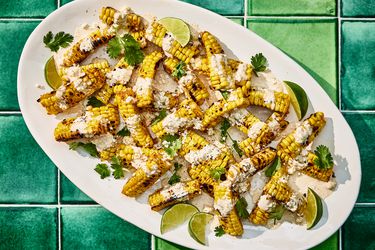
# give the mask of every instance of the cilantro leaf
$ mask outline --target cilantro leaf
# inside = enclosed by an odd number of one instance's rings
[[[236,202],[235,206],[239,216],[243,219],[245,219],[249,217],[249,212],[247,210],[248,203],[244,197],[242,197]]]
[[[174,171],[178,171],[182,166],[182,164],[180,164],[177,162],[175,162],[174,165]]]
[[[224,235],[225,233],[225,232],[222,226],[218,226],[214,228],[215,235],[216,237],[220,237]]]
[[[88,100],[87,105],[90,106],[95,107],[99,107],[104,106],[104,103],[96,98],[95,96],[91,96]]]
[[[124,54],[124,58],[125,60],[128,64],[133,66],[138,64],[142,62],[144,58],[144,55],[142,51],[138,42],[129,34],[126,34],[122,37],[117,37],[117,36],[113,38],[108,42],[107,51],[108,55],[112,58],[116,58],[123,54]]]
[[[228,91],[220,91],[224,99],[227,100],[229,98],[230,92]]]
[[[43,38],[43,41],[45,45],[45,47],[49,48],[51,51],[56,52],[57,52],[60,47],[65,48],[73,41],[73,37],[71,34],[63,32],[58,32],[54,37],[53,34],[50,30]]]
[[[154,125],[159,122],[163,120],[167,115],[167,113],[166,109],[162,109],[159,113],[157,117],[152,121],[152,125]]]
[[[72,150],[76,150],[80,148],[81,148],[85,151],[90,154],[90,156],[94,157],[98,157],[98,152],[95,144],[91,143],[75,142],[73,142],[69,144],[69,149]]]
[[[274,160],[267,168],[265,171],[265,175],[268,177],[274,176],[273,175],[281,166],[281,160],[279,156],[277,156]]]
[[[110,176],[110,171],[107,165],[105,164],[97,164],[95,168],[95,171],[99,174],[100,174],[101,179],[103,179]]]
[[[271,219],[280,220],[282,217],[285,211],[285,209],[283,205],[277,205],[275,208],[274,207],[270,213],[270,217],[269,218]]]
[[[117,131],[117,135],[125,137],[123,136],[130,136],[130,132],[128,128],[126,127],[125,127],[122,129],[118,132]]]
[[[170,185],[172,185],[176,183],[180,182],[181,176],[179,176],[175,171],[169,180],[168,183]]]
[[[236,140],[232,140],[233,145],[232,143],[232,145],[234,149],[241,158],[243,156],[243,152],[240,148],[238,142]]]
[[[324,145],[319,145],[314,152],[317,156],[317,157],[319,157],[314,160],[314,164],[318,166],[321,169],[328,169],[333,167],[333,158],[328,147]]]
[[[177,77],[175,78],[179,79],[185,75],[186,75],[186,63],[182,61],[180,61],[176,66],[175,70],[171,73],[172,77]]]
[[[226,141],[228,134],[228,130],[231,126],[231,125],[228,119],[226,117],[222,122],[220,127],[221,135],[220,142],[223,143]]]
[[[174,157],[177,153],[180,148],[181,148],[182,144],[181,140],[178,136],[174,135],[172,135],[168,134],[163,137],[162,141],[166,141],[168,144],[167,148],[165,145],[164,148],[165,151],[169,156]]]
[[[262,53],[259,53],[254,56],[251,57],[251,63],[253,67],[253,70],[256,76],[258,76],[257,73],[257,72],[261,72],[266,70],[267,66],[267,59],[264,57]]]
[[[225,168],[223,167],[219,168],[212,169],[210,174],[212,175],[210,176],[216,180],[220,180],[221,177],[224,173],[225,175]]]

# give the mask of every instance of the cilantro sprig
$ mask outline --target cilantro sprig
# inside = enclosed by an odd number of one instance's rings
[[[176,135],[166,134],[162,139],[162,141],[166,141],[168,145],[164,147],[164,151],[171,157],[174,157],[177,153],[180,148],[181,148],[182,144],[182,142],[180,138]]]
[[[225,233],[225,232],[222,226],[218,226],[214,228],[215,235],[216,237],[220,237],[224,235]]]
[[[110,176],[110,171],[107,165],[103,163],[99,164],[97,164],[94,170],[100,175],[101,179],[103,179]]]
[[[186,75],[186,63],[182,61],[180,61],[176,66],[175,70],[173,71],[171,75],[176,78],[179,79],[185,75]]]
[[[249,212],[247,210],[248,203],[244,197],[240,197],[242,198],[238,199],[235,205],[237,211],[239,216],[244,219],[248,218],[249,216]]]
[[[126,136],[130,136],[130,130],[126,127],[122,128],[119,132],[118,130],[117,135],[125,137]]]
[[[87,106],[98,107],[104,106],[104,103],[95,97],[93,96],[92,96],[88,99]]]
[[[112,156],[112,160],[109,168],[107,164],[103,163],[101,163],[97,164],[94,170],[99,174],[100,174],[101,179],[103,179],[110,176],[111,175],[111,171],[110,168],[114,170],[113,171],[112,174],[115,179],[120,179],[124,177],[124,169],[120,159],[118,157],[114,156],[113,158]]]
[[[216,180],[220,180],[222,175],[225,174],[226,171],[224,167],[222,167],[218,168],[212,169],[210,173],[211,177],[215,179]]]
[[[253,67],[253,70],[256,76],[258,76],[257,74],[258,72],[262,72],[266,70],[268,62],[266,58],[264,57],[262,53],[255,54],[257,55],[251,57],[251,63]]]
[[[167,112],[166,109],[162,109],[159,113],[157,117],[152,121],[152,125],[154,125],[162,120],[167,116]]]
[[[182,166],[182,165],[176,162],[174,164],[174,172],[170,179],[169,178],[168,184],[171,185],[175,184],[176,183],[180,182],[181,178],[181,177],[177,172]]]
[[[232,142],[232,146],[233,148],[240,157],[244,156],[243,155],[243,151],[240,148],[238,142],[232,138],[228,132],[228,131],[231,126],[231,125],[228,119],[226,117],[222,122],[220,126],[221,137],[220,142],[224,143],[228,137],[229,137]]]
[[[283,205],[279,204],[270,211],[270,217],[268,218],[273,219],[274,219],[274,223],[276,223],[276,220],[281,220],[281,219],[283,216],[286,209],[285,208]]]
[[[73,37],[71,34],[63,32],[59,32],[54,36],[52,32],[50,31],[43,37],[43,41],[45,45],[45,47],[49,48],[51,51],[56,52],[57,52],[60,47],[65,48],[73,41]]]
[[[314,164],[318,166],[321,169],[328,169],[333,167],[333,158],[331,153],[328,147],[324,145],[320,145],[315,149],[314,153],[318,156],[317,157],[314,161]]]
[[[121,55],[124,55],[124,59],[128,64],[133,66],[139,64],[143,61],[144,57],[144,55],[142,51],[138,42],[129,34],[126,34],[122,37],[117,36],[113,38],[108,42],[107,51],[109,57],[113,58],[117,58]]]
[[[97,157],[98,157],[98,152],[95,144],[91,143],[75,142],[73,142],[69,144],[69,149],[71,150],[75,150],[82,149],[86,152],[90,154],[90,156]]]
[[[225,100],[227,100],[229,98],[230,92],[229,91],[225,91],[224,89],[224,91],[220,90],[220,92]]]

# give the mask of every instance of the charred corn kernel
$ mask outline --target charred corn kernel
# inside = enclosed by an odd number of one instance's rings
[[[80,66],[80,69],[82,70],[95,69],[93,68],[101,70],[104,74],[108,73],[110,70],[110,66],[107,60],[105,60],[98,62],[89,64],[87,65]],[[71,68],[69,67],[60,67],[58,73],[62,79],[67,79],[67,75],[69,74],[69,70],[71,70]],[[75,67],[77,66],[72,66]]]
[[[193,100],[185,99],[181,103],[179,108],[174,112],[168,115],[161,121],[151,126],[151,129],[156,136],[160,138],[166,134],[175,134],[182,129],[186,129],[194,126],[198,128],[200,127],[200,122],[199,118],[203,116],[202,112],[200,108]]]
[[[130,132],[131,136],[134,140],[138,146],[147,147],[153,147],[153,141],[150,135],[146,126],[144,125],[143,120],[140,115],[135,103],[135,95],[132,89],[128,88],[123,85],[118,85],[114,87],[115,97],[115,103],[118,105],[121,116],[124,118],[126,125]]]
[[[295,130],[280,141],[277,147],[278,153],[284,163],[289,162],[289,160],[296,158],[306,146],[310,144],[315,138],[319,133],[324,126],[326,122],[324,117],[324,113],[320,112],[316,112],[299,124]]]
[[[278,169],[267,183],[264,188],[263,191],[264,194],[267,194],[273,198],[278,201],[285,202],[287,202],[290,198],[292,194],[292,190],[291,189],[288,185],[288,180],[289,176],[285,167],[286,166],[282,166],[279,170]]]
[[[228,113],[236,108],[242,107],[247,105],[247,100],[243,95],[242,91],[239,87],[237,89],[231,92],[228,99],[227,100],[223,99],[213,103],[205,112],[203,117],[202,124],[204,128],[211,127],[212,127],[219,123],[224,114]]]
[[[122,147],[126,145],[122,144],[114,144],[114,145],[99,152],[99,158],[103,161],[111,161],[114,156],[116,156],[117,151]]]
[[[148,106],[152,103],[153,99],[152,90],[152,82],[156,72],[156,67],[158,62],[163,56],[162,52],[155,51],[145,56],[145,57],[140,67],[139,71],[139,75],[133,89],[135,91],[137,100],[137,107],[144,107]]]
[[[180,182],[157,191],[149,196],[148,201],[150,206],[152,210],[156,211],[160,211],[160,210],[177,203],[184,202],[194,198],[201,193],[201,188],[199,182],[195,180],[184,182]]]
[[[93,51],[100,46],[108,42],[108,41],[114,36],[110,34],[105,30],[103,31],[98,29],[90,34],[88,37],[84,38],[77,42],[64,53],[64,57],[63,64],[64,66],[69,67],[75,64],[77,64],[81,62]]]
[[[255,206],[251,213],[250,214],[249,218],[250,222],[251,222],[256,225],[263,225],[267,224],[269,217],[270,217],[270,213],[266,210],[261,209],[259,206]]]
[[[41,95],[41,97],[36,101],[40,102],[43,107],[45,107],[48,114],[57,114],[62,112],[74,106],[87,97],[93,94],[97,90],[101,88],[105,82],[105,76],[102,71],[96,68],[82,69],[80,78],[73,82],[69,82],[63,81],[63,84],[55,91]]]
[[[221,216],[219,222],[220,220],[220,224],[226,233],[233,236],[241,236],[243,233],[243,226],[240,217],[239,217],[235,208],[233,208],[230,213],[226,216]]]
[[[333,165],[330,167],[325,169],[321,168],[315,164],[315,160],[319,157],[312,153],[309,153],[308,156],[308,165],[301,171],[305,174],[322,181],[327,182],[328,182],[333,174]]]
[[[237,66],[234,67],[234,80],[237,86],[241,86],[243,92],[246,96],[250,94],[249,93],[251,88],[252,66],[250,64],[242,63],[238,63]]]
[[[290,96],[286,94],[281,92],[277,92],[269,90],[253,90],[255,91],[250,91],[248,92],[248,96],[249,104],[251,105],[255,105],[267,108],[273,111],[276,111],[285,114],[288,112],[290,103]]]
[[[191,151],[196,151],[200,150],[204,147],[210,143],[203,137],[195,133],[195,132],[190,131],[185,135],[187,136],[183,137],[181,149],[179,151],[179,155],[184,156]]]
[[[197,56],[199,57],[195,57],[190,60],[190,66],[191,66],[193,70],[198,71],[200,74],[209,75],[209,68],[208,61],[207,57],[203,56]]]
[[[104,86],[95,93],[95,97],[100,101],[105,104],[108,104],[110,99],[112,96],[113,92],[113,88],[107,84],[104,85]]]
[[[186,89],[189,94],[189,95],[199,106],[203,103],[206,98],[208,98],[209,94],[204,84],[194,73],[188,66],[186,66],[185,73],[186,74],[179,79],[175,76],[174,78],[182,87]],[[179,62],[180,61],[174,58],[170,57],[164,60],[164,69],[170,74],[171,74],[175,71],[177,66]]]
[[[229,66],[227,58],[221,46],[217,40],[213,35],[206,31],[201,34],[201,40],[205,48],[207,56],[209,68],[210,76],[210,82],[211,86],[215,89],[223,89],[234,88],[234,84],[232,68]]]
[[[122,193],[127,196],[134,197],[138,196],[143,193],[157,181],[168,169],[166,166],[160,165],[155,161],[149,158],[146,163],[141,167],[136,170],[132,176],[126,183],[123,188]]]
[[[76,118],[71,118],[65,119],[59,123],[55,129],[54,134],[56,141],[66,141],[74,139],[83,138],[90,138],[94,136],[103,134],[110,133],[114,134],[119,124],[119,117],[118,112],[116,107],[111,104],[108,105],[94,108],[88,106],[84,115]]]
[[[139,147],[122,144],[118,144],[105,152],[103,151],[100,155],[102,160],[108,160],[112,159],[112,156],[117,156],[123,163],[125,165],[133,165],[133,167],[138,168],[132,164],[133,159],[134,160],[139,160],[143,162],[145,162],[146,161],[148,157],[153,157],[154,160],[158,158],[155,157],[161,154],[160,153],[159,151],[151,148]],[[114,155],[113,154],[114,151]]]
[[[139,43],[139,44],[141,48],[145,48],[147,45],[147,41],[145,37],[145,30],[140,30],[138,31],[132,31],[128,33]]]
[[[112,25],[114,21],[114,14],[119,11],[111,7],[102,7],[101,12],[99,16],[100,20],[108,25]]]
[[[146,30],[146,34],[145,36],[147,40],[155,44],[160,47],[164,50],[165,54],[170,55],[186,63],[190,63],[189,62],[193,56],[199,53],[198,45],[194,45],[189,44],[183,47],[178,41],[174,39],[167,35],[167,31],[164,26],[157,22],[152,22]],[[163,48],[163,39],[172,39],[171,46],[165,47]]]

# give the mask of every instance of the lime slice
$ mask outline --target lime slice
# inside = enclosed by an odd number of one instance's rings
[[[308,187],[307,201],[307,205],[304,213],[307,225],[307,229],[310,229],[314,227],[319,221],[321,219],[323,210],[322,203],[321,199],[316,192],[309,188]]]
[[[191,218],[189,222],[189,232],[192,237],[198,242],[201,244],[206,245],[206,225],[213,219],[213,215],[212,214],[201,212],[199,212],[194,214]]]
[[[181,45],[182,46],[186,46],[187,44],[190,40],[190,31],[189,27],[185,22],[180,19],[171,17],[167,17],[159,20],[159,24],[160,23],[166,28],[168,32],[172,33],[174,37]]]
[[[288,92],[291,97],[291,102],[296,112],[298,119],[301,120],[305,115],[307,111],[308,107],[308,99],[306,94],[304,90],[298,84],[288,81],[284,81]]]
[[[181,203],[173,206],[165,211],[162,217],[161,222],[160,230],[162,234],[175,228],[191,218],[191,216],[199,211],[196,207],[190,204]]]
[[[46,81],[51,88],[55,90],[61,85],[62,81],[59,75],[58,74],[55,64],[54,58],[52,57],[50,58],[49,58],[45,65],[44,72]]]

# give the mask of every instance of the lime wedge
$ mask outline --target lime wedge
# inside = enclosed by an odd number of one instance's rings
[[[291,102],[293,106],[299,120],[301,120],[305,115],[307,111],[308,107],[308,99],[306,94],[304,90],[298,84],[288,81],[284,81],[288,92],[291,97]]]
[[[307,201],[307,205],[304,213],[307,225],[307,229],[310,229],[314,227],[319,221],[321,219],[323,210],[322,203],[321,199],[316,192],[309,188],[308,187]]]
[[[59,75],[58,74],[53,56],[50,58],[49,58],[45,65],[44,71],[45,77],[45,79],[50,87],[55,90],[61,85],[62,81]]]
[[[180,19],[171,17],[167,17],[159,20],[159,24],[160,23],[166,28],[168,32],[172,33],[172,34],[177,41],[182,45],[180,46],[186,46],[187,44],[190,40],[190,31],[189,27],[185,22]]]
[[[206,225],[213,219],[213,215],[208,213],[200,212],[194,214],[191,218],[189,222],[189,233],[195,240],[201,244],[206,245]]]
[[[162,234],[175,228],[191,218],[191,216],[199,211],[196,207],[190,204],[181,203],[173,206],[165,211],[162,217],[161,222],[160,230]]]

